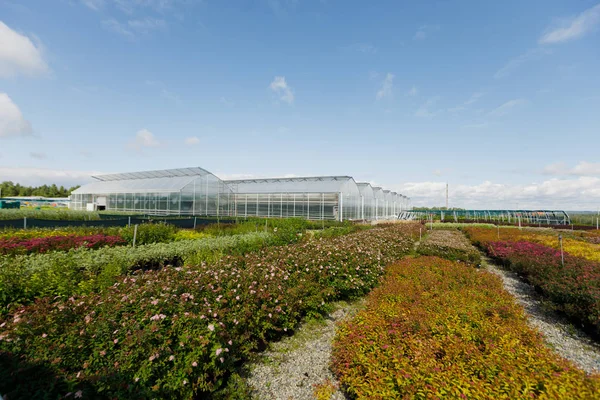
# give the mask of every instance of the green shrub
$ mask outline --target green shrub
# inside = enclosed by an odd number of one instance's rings
[[[167,224],[161,222],[159,223],[147,223],[138,225],[136,240],[136,245],[142,245],[156,243],[166,243],[174,241],[178,228],[173,225]],[[132,244],[134,235],[135,226],[120,228],[120,236],[130,244]]]
[[[421,242],[417,250],[419,254],[426,255],[437,256],[454,261],[462,261],[472,263],[477,265],[481,263],[481,256],[479,252],[462,233],[456,230],[434,230],[429,232],[425,238]]]

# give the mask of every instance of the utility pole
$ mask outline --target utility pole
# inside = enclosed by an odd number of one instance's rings
[[[448,189],[448,182],[446,185],[446,210],[450,209],[449,208],[449,197],[448,192],[449,194]]]

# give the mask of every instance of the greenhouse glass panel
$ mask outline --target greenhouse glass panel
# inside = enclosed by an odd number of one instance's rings
[[[236,180],[224,181],[233,191],[234,195],[232,212],[237,216],[252,215],[264,217],[301,217],[318,220],[323,219],[351,220],[361,218],[360,199],[360,193],[356,184],[350,176],[331,176],[324,177],[283,178],[265,179]]]
[[[366,220],[375,220],[375,198],[372,186],[368,183],[357,183],[361,196],[361,219]]]
[[[385,194],[383,193],[383,189],[380,187],[373,187],[373,189],[375,200],[375,219],[385,219]]]

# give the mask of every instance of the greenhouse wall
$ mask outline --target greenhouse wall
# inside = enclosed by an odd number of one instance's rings
[[[361,219],[360,208],[360,192],[353,178],[344,176],[334,177],[279,178],[271,179],[258,179],[225,181],[234,191],[234,202],[235,216],[280,217],[301,217],[316,220],[356,220]]]
[[[373,190],[372,186],[368,183],[357,183],[361,196],[361,219],[366,220],[375,220],[375,199]]]

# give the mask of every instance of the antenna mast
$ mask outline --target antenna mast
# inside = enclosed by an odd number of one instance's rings
[[[446,185],[446,210],[450,209],[449,208],[449,202],[448,197],[449,199],[448,192],[448,182]]]

